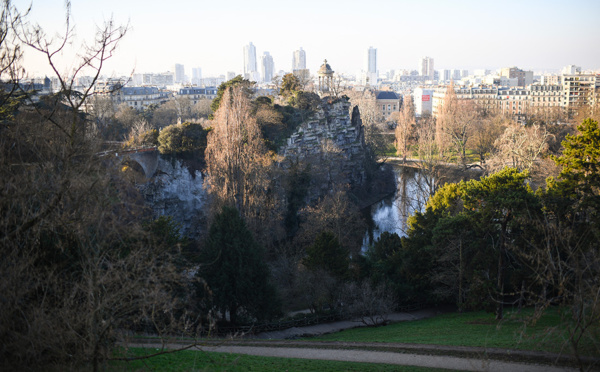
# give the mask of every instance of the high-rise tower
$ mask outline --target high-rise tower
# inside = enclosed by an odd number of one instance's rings
[[[184,65],[180,64],[175,64],[175,71],[174,82],[177,83],[184,83],[185,81],[185,72]]]
[[[306,56],[305,52],[301,47],[300,49],[293,52],[292,70],[294,71],[298,70],[302,70],[306,69]]]
[[[192,84],[198,85],[201,83],[202,75],[202,71],[200,67],[195,67],[197,68],[192,68]]]
[[[244,46],[244,73],[245,77],[250,79],[254,78],[258,70],[257,65],[256,49],[254,45],[250,41],[249,45]]]
[[[268,83],[272,81],[274,70],[274,64],[272,56],[268,52],[264,52],[264,53],[261,57],[261,75],[263,82]]]
[[[365,64],[365,71],[363,74],[363,80],[364,78],[363,84],[367,85],[376,86],[378,83],[377,57],[377,48],[369,47],[366,57]]]
[[[425,77],[426,80],[433,80],[434,78],[434,59],[426,56],[421,59],[419,68],[419,72],[421,76]]]
[[[377,73],[377,49],[369,46],[366,63],[367,72],[370,73]]]

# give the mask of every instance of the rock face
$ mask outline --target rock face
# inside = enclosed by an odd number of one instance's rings
[[[200,236],[203,230],[203,223],[206,219],[205,208],[207,197],[207,193],[204,187],[202,174],[197,170],[192,175],[187,167],[179,160],[168,161],[159,155],[157,170],[155,176],[145,184],[138,186],[145,200],[151,207],[156,217],[163,215],[172,216],[181,226],[181,233],[191,238],[196,238]]]
[[[335,183],[348,184],[352,186],[361,185],[366,181],[365,168],[367,149],[364,138],[364,131],[357,106],[349,116],[350,103],[345,97],[330,102],[331,98],[324,98],[314,114],[295,131],[288,139],[287,145],[279,151],[285,157],[281,165],[286,169],[294,163],[307,163],[311,165],[315,185],[319,190],[312,190],[313,198],[315,192],[319,193],[328,192]]]
[[[280,166],[286,169],[297,163],[310,166],[311,182],[307,199],[315,200],[332,190],[335,185],[346,184],[352,186],[362,185],[366,180],[365,164],[367,152],[362,124],[358,108],[354,108],[353,115],[349,115],[350,104],[347,99],[339,99],[332,102],[327,97],[321,103],[314,115],[301,125],[288,139],[288,143],[278,152],[284,156]],[[172,216],[181,226],[181,233],[193,239],[200,237],[205,231],[208,211],[206,207],[208,195],[203,185],[203,176],[198,170],[192,174],[180,160],[168,160],[159,155],[156,173],[149,181],[139,187],[144,198],[153,210],[156,217],[163,215]]]

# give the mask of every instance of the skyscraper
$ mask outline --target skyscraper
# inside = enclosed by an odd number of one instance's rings
[[[426,80],[433,80],[434,78],[434,59],[426,56],[421,59],[419,68],[420,67],[419,71],[421,76],[425,77]]]
[[[184,83],[185,81],[185,72],[184,65],[180,64],[175,64],[175,71],[174,82],[177,83]]]
[[[365,71],[363,75],[364,79],[363,84],[366,85],[376,86],[378,82],[377,57],[377,48],[369,47],[366,57],[365,64]]]
[[[301,47],[300,49],[293,52],[292,70],[294,71],[298,70],[302,70],[306,69],[306,56],[305,52]]]
[[[202,77],[202,71],[200,67],[196,67],[198,68],[192,68],[192,84],[199,85],[200,85]]]
[[[366,65],[368,74],[369,73],[377,73],[377,49],[372,47],[369,47],[368,51]]]
[[[268,52],[264,52],[263,56],[261,56],[261,74],[263,82],[267,83],[271,82],[273,76],[274,70],[274,64],[272,56]]]
[[[249,45],[244,46],[244,74],[246,78],[254,79],[258,70],[257,65],[256,49],[254,45],[250,41]]]

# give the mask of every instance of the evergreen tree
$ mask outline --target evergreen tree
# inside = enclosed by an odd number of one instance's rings
[[[563,195],[574,201],[577,201],[579,211],[584,212],[588,215],[588,218],[598,218],[600,213],[600,128],[597,122],[591,119],[586,119],[578,126],[579,134],[575,135],[567,135],[566,140],[562,144],[564,148],[563,153],[560,157],[554,158],[557,164],[563,167],[559,177],[559,184],[556,185]]]
[[[279,310],[279,301],[272,286],[269,282],[269,270],[264,260],[263,248],[256,242],[236,209],[231,207],[223,207],[221,212],[215,218],[210,228],[206,242],[200,254],[201,264],[198,276],[204,279],[212,295],[212,302],[215,307],[220,310],[224,318],[227,311],[233,324],[238,323],[238,315],[244,310],[246,314],[258,320],[268,319],[278,314]]]
[[[336,236],[331,231],[322,231],[317,237],[313,245],[307,248],[307,256],[304,261],[304,263],[308,268],[313,270],[321,268],[325,270],[332,275],[338,278],[343,278],[348,273],[349,259],[349,251],[342,246]]]

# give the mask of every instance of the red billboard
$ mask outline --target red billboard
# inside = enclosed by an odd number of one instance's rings
[[[422,97],[422,101],[430,101],[430,95],[423,95]]]

